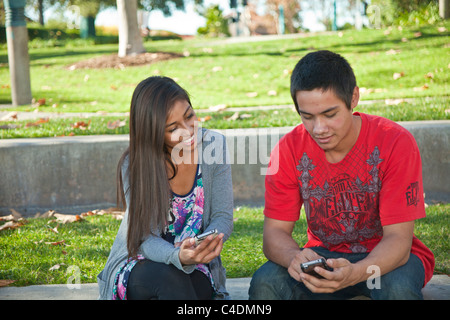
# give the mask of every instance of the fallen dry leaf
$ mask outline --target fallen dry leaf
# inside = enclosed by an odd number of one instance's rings
[[[400,78],[404,77],[405,73],[404,75],[404,72],[399,72],[401,73],[394,73],[393,75],[393,79],[396,80]]]
[[[66,264],[62,263],[61,264],[57,264],[53,266],[50,268],[49,267],[49,271],[52,271],[60,269],[61,266]]]
[[[29,128],[27,127],[40,126],[38,125],[45,123],[47,123],[51,120],[47,117],[45,118],[41,118],[38,120],[34,122],[27,123],[25,127]]]
[[[209,115],[208,115],[204,117],[200,117],[199,120],[201,122],[205,122],[210,120],[213,118]]]
[[[15,229],[24,225],[26,221],[25,219],[21,219],[21,220],[17,222],[15,221],[9,221],[4,224],[1,226],[0,227],[0,231],[6,230],[10,230]]]
[[[79,215],[77,215],[65,214],[56,213],[52,216],[55,217],[57,222],[60,222],[64,224],[66,223],[70,223],[82,221],[84,219]]]
[[[235,112],[233,115],[225,119],[228,121],[233,121],[238,119],[239,117],[239,112]]]
[[[225,104],[220,104],[215,106],[211,106],[210,105],[209,110],[216,112],[222,111],[226,109],[227,107],[227,105]]]
[[[414,87],[413,90],[416,91],[423,91],[429,89],[429,85],[427,84],[425,84],[421,87]]]
[[[50,245],[56,246],[59,245],[65,245],[65,240],[59,240],[61,241],[51,242],[45,242],[45,244]]]
[[[91,120],[89,120],[88,123],[86,123],[83,121],[75,122],[72,126],[72,128],[77,129],[84,130],[88,129],[89,126],[91,122]]]
[[[398,50],[391,49],[387,51],[386,54],[387,55],[395,55],[401,52],[402,51]]]
[[[121,120],[118,120],[114,121],[109,121],[107,124],[107,128],[111,130],[118,129],[116,128],[124,127],[126,124],[126,120],[120,121]]]
[[[19,114],[15,111],[11,112],[1,118],[0,117],[0,121],[6,121],[11,119],[13,120],[17,120],[17,115]]]
[[[9,285],[15,282],[15,280],[0,280],[0,287],[4,287]]]

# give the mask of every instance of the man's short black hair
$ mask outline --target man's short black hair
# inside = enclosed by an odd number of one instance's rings
[[[351,103],[354,89],[356,85],[356,79],[353,70],[347,60],[340,55],[327,50],[322,50],[309,53],[302,58],[297,64],[294,69],[291,76],[291,93],[297,112],[299,109],[296,98],[297,91],[311,91],[317,89],[321,89],[325,91],[332,89],[337,96],[345,103],[348,109],[351,109]]]

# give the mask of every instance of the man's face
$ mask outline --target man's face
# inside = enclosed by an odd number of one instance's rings
[[[325,151],[327,158],[330,162],[339,162],[349,152],[355,143],[358,137],[360,125],[360,117],[354,117],[352,109],[357,105],[359,98],[359,90],[355,86],[352,102],[352,108],[350,111],[343,101],[337,97],[333,90],[324,91],[321,89],[317,89],[310,91],[297,91],[296,98],[298,105],[300,115],[305,128],[320,147]]]

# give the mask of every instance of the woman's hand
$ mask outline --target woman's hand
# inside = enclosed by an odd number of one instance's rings
[[[175,246],[180,246],[179,257],[182,264],[183,265],[204,264],[208,263],[212,260],[219,255],[223,247],[223,240],[224,234],[220,233],[217,237],[209,236],[196,247],[194,238],[186,238],[181,244],[177,243]]]

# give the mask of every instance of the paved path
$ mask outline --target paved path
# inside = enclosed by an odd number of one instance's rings
[[[98,296],[98,288],[96,283],[91,284],[82,284],[79,289],[69,289],[66,284],[58,285],[40,285],[24,287],[0,287],[0,300],[95,300]],[[423,290],[425,300],[450,300],[450,277],[446,275],[435,275]],[[227,279],[227,288],[233,300],[248,300],[248,289],[251,278],[236,278],[234,279]]]

